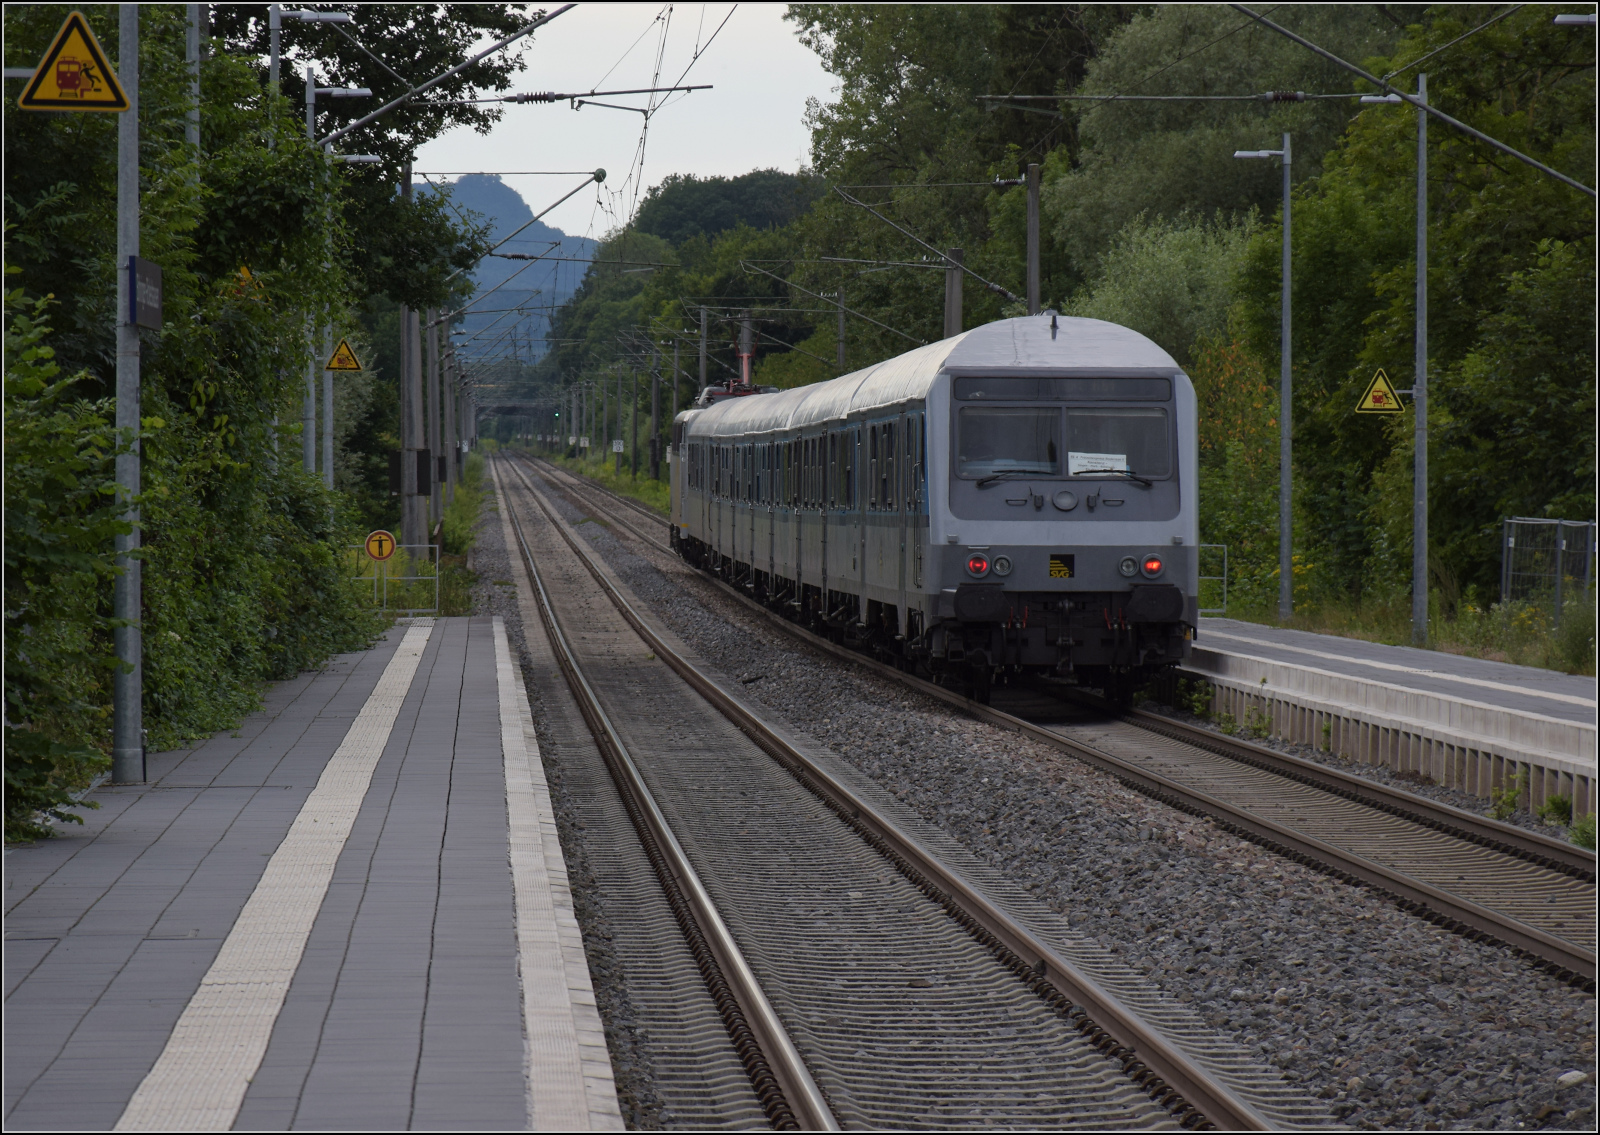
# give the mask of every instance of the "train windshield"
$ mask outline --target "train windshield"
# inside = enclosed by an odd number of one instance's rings
[[[960,411],[958,475],[965,477],[981,477],[1001,473],[1052,475],[1060,472],[1061,413],[1057,408],[963,407]]]
[[[1166,477],[1170,471],[1170,451],[1166,410],[1154,408],[1092,408],[1070,407],[1067,412],[1067,473],[1074,476],[1106,471],[1130,472],[1147,477]]]

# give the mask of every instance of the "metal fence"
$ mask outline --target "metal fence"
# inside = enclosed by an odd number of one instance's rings
[[[1198,612],[1202,615],[1225,615],[1227,608],[1228,570],[1228,546],[1217,544],[1200,544],[1199,549],[1199,601],[1202,605]],[[1220,606],[1207,607],[1203,605],[1208,601],[1220,602]],[[1208,567],[1219,574],[1204,574]]]
[[[1565,605],[1574,600],[1585,600],[1590,596],[1595,566],[1596,522],[1535,518],[1510,518],[1505,521],[1502,542],[1501,602],[1523,601],[1547,607],[1559,622]]]
[[[420,545],[397,545],[394,553],[389,559],[381,561],[370,559],[362,545],[352,546],[366,570],[353,578],[356,582],[371,582],[373,606],[402,615],[437,614],[439,610],[439,547],[433,544]],[[401,606],[427,597],[429,581],[434,602],[431,607]],[[428,573],[418,574],[414,569],[425,566]],[[391,608],[391,599],[397,604]]]

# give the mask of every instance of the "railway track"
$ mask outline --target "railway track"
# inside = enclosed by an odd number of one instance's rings
[[[1472,939],[1499,944],[1581,990],[1595,991],[1595,854],[1565,843],[1253,744],[1140,710],[1114,712],[1094,698],[1051,691],[997,687],[988,706],[827,640],[792,623],[719,580],[724,592],[786,634],[959,707],[973,716],[1029,736],[1104,770],[1137,790],[1191,814],[1206,815],[1228,831],[1336,877],[1377,891],[1404,909]],[[648,508],[541,462],[566,487],[648,544],[664,546],[667,522]]]
[[[495,476],[548,636],[640,834],[767,1118],[774,1126],[938,1128],[977,1126],[1273,1128],[1326,1123],[1326,1112],[1128,972],[1104,958],[1098,972],[981,892],[827,759],[763,720],[642,614],[521,469],[496,461]]]

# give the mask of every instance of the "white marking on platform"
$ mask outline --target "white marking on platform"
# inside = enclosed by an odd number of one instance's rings
[[[1357,658],[1214,630],[1205,630],[1206,639],[1219,638],[1303,654],[1307,654],[1327,660],[1335,660],[1358,666],[1410,674],[1428,675],[1445,681],[1522,694],[1593,708],[1600,704],[1596,700],[1552,691],[1457,675],[1450,672],[1405,666],[1362,658]],[[1341,675],[1345,677],[1359,677],[1359,675]],[[1511,709],[1503,706],[1494,708]]]
[[[377,684],[274,854],[212,965],[178,1021],[160,1057],[133,1096],[114,1129],[120,1131],[226,1131],[233,1125],[251,1080],[258,1069],[336,865],[419,664],[433,623],[415,619]]]

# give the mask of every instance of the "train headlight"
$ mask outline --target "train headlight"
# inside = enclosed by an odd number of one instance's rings
[[[991,568],[995,574],[1001,576],[1009,575],[1013,569],[1013,563],[1007,556],[1002,555],[995,557]]]
[[[1163,569],[1163,562],[1159,556],[1153,555],[1146,555],[1141,564],[1141,570],[1146,577],[1153,578],[1159,576]]]
[[[1133,557],[1129,556],[1122,559],[1119,564],[1118,569],[1121,575],[1130,579],[1137,574],[1139,570],[1139,561]]]
[[[991,566],[989,558],[985,555],[980,553],[972,553],[966,562],[966,567],[969,574],[980,577],[988,573]]]

